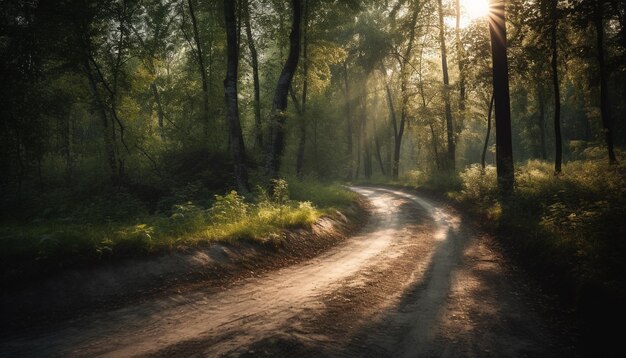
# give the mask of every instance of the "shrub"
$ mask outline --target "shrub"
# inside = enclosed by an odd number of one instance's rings
[[[496,168],[493,166],[487,166],[484,170],[478,165],[472,165],[460,173],[459,176],[461,183],[461,198],[464,200],[473,200],[484,201],[489,199],[495,195],[497,191]]]
[[[272,182],[272,201],[279,205],[286,205],[289,201],[289,195],[288,184],[286,180],[282,179],[273,179]]]
[[[244,197],[240,195],[235,191],[232,191],[225,196],[215,195],[215,201],[209,210],[210,217],[217,222],[231,222],[240,220],[246,217],[248,210],[248,204],[244,201]]]

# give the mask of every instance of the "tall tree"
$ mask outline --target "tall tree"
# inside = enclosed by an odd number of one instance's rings
[[[596,31],[597,56],[598,60],[600,81],[600,105],[602,122],[608,154],[610,164],[616,164],[617,160],[614,152],[613,135],[613,122],[611,116],[609,100],[608,76],[605,58],[604,39],[604,0],[596,0],[595,5],[594,23]]]
[[[461,11],[460,0],[455,0],[456,19],[455,28],[455,37],[457,58],[457,62],[459,74],[459,119],[457,128],[457,134],[462,129],[464,121],[466,104],[466,76],[465,72],[466,63],[464,51],[464,48],[461,37]]]
[[[399,176],[399,167],[402,143],[406,123],[408,119],[409,95],[409,91],[408,87],[411,70],[411,65],[410,61],[415,44],[417,19],[421,9],[421,4],[413,3],[413,10],[409,22],[409,32],[408,41],[402,55],[397,57],[400,67],[400,89],[401,95],[400,120],[397,124],[395,111],[391,117],[393,127],[394,141],[394,150],[392,170],[392,179],[397,180]],[[391,93],[388,85],[386,85],[388,101],[391,101]],[[386,71],[383,67],[382,73],[385,77]],[[394,107],[390,102],[390,111]]]
[[[289,89],[298,64],[300,52],[300,44],[301,22],[302,12],[300,0],[292,0],[292,19],[291,32],[289,38],[290,46],[288,55],[281,72],[277,84],[272,105],[272,111],[270,123],[269,122],[268,148],[266,164],[266,174],[271,178],[275,178],[278,176],[281,163],[281,158],[284,148],[285,127],[287,116],[286,109],[287,111]]]
[[[558,73],[557,42],[558,18],[558,0],[551,0],[550,7],[551,5],[550,18],[551,24],[550,28],[551,36],[551,63],[552,77],[554,96],[554,120],[555,142],[555,174],[559,174],[562,169],[562,140],[560,114],[561,110],[560,93],[560,87]]]
[[[309,0],[304,0],[303,39],[302,50],[303,60],[303,70],[302,74],[303,78],[302,92],[300,112],[300,133],[297,151],[296,166],[296,173],[299,179],[302,179],[304,174],[304,159],[307,131],[306,133],[307,121],[305,117],[307,106],[308,84],[308,71],[309,67],[308,50],[308,35],[309,13]]]
[[[443,80],[443,92],[447,140],[448,151],[447,151],[448,169],[455,170],[455,138],[453,121],[451,109],[451,103],[449,88],[449,78],[447,60],[447,54],[445,38],[445,28],[443,11],[442,0],[438,0],[439,32],[439,38],[441,53],[441,57]]]
[[[348,76],[348,66],[347,60],[343,62],[343,71],[344,87],[345,103],[344,105],[346,121],[346,139],[347,143],[346,152],[346,157],[348,162],[347,175],[346,179],[349,181],[352,180],[353,166],[353,138],[352,140],[353,132],[353,123],[351,101],[352,101],[350,89],[350,84]]]
[[[202,122],[204,126],[205,137],[208,136],[209,130],[209,110],[210,106],[209,101],[209,82],[202,48],[202,44],[198,27],[196,13],[193,6],[193,0],[188,0],[188,7],[191,20],[195,45],[195,53],[201,78],[202,88],[202,101],[203,105],[202,116]]]
[[[514,171],[512,145],[510,104],[507,51],[506,23],[505,18],[505,0],[490,0],[489,28],[491,43],[493,70],[493,84],[495,111],[496,135],[496,159],[498,186],[500,193],[504,195],[510,194],[513,190],[514,184]]]
[[[248,46],[250,53],[253,80],[254,102],[255,128],[255,146],[260,149],[263,144],[262,127],[261,110],[260,91],[259,66],[258,55],[252,32],[250,9],[249,0],[244,0],[245,18],[245,28]]]
[[[537,88],[536,92],[538,107],[538,116],[537,125],[539,129],[539,150],[541,157],[541,159],[546,160],[547,158],[546,139],[545,128],[545,102],[544,85],[541,81],[537,81]]]
[[[240,192],[249,192],[248,176],[246,164],[246,157],[244,143],[239,116],[237,83],[238,77],[239,45],[237,35],[237,23],[235,13],[235,1],[229,0],[224,0],[224,10],[227,40],[227,68],[226,77],[224,81],[226,108],[229,130],[229,140],[231,152],[234,160],[234,174],[237,185]]]
[[[494,96],[492,92],[489,102],[487,118],[487,127],[483,149],[481,155],[481,167],[484,171],[486,167],[486,155],[488,147],[491,131],[491,124],[492,120],[491,119],[493,110],[494,102]]]

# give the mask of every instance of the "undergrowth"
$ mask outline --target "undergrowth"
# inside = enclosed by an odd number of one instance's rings
[[[108,207],[116,204],[96,200],[76,215],[62,218],[36,218],[27,223],[3,224],[0,230],[0,267],[4,274],[29,266],[60,267],[85,264],[90,266],[95,261],[140,256],[152,253],[183,249],[210,242],[249,239],[263,242],[278,238],[281,230],[289,228],[308,227],[324,214],[348,207],[355,199],[354,194],[339,186],[296,182],[289,186],[285,180],[275,180],[269,192],[259,187],[247,198],[234,191],[198,202],[187,201],[175,204],[165,213],[148,214],[145,210],[126,210],[126,206],[136,206],[132,199],[116,203],[119,212]]]
[[[602,292],[608,296],[625,297],[626,243],[626,164],[610,165],[604,160],[586,160],[564,163],[561,175],[555,175],[551,162],[531,161],[516,167],[516,186],[513,194],[506,198],[499,197],[496,184],[496,168],[490,165],[483,170],[480,166],[472,166],[459,173],[458,177],[445,180],[424,176],[413,182],[422,187],[432,188],[432,183],[442,183],[437,188],[480,218],[483,223],[490,225],[515,253],[520,255],[529,268],[535,271],[560,291],[576,301],[585,300],[589,292]]]

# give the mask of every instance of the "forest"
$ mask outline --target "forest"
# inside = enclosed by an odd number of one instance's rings
[[[0,4],[0,275],[3,287],[14,287],[64,270],[182,251],[214,242],[240,240],[267,241],[287,229],[309,227],[325,216],[342,216],[359,198],[347,185],[372,185],[421,191],[453,205],[494,234],[507,253],[579,312],[588,329],[626,299],[626,153],[626,2],[619,0],[219,0],[2,0]]]

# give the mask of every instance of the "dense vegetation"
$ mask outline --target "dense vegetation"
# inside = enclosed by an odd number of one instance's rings
[[[281,228],[309,224],[331,208],[344,207],[354,197],[338,187],[318,184],[340,180],[399,181],[437,186],[508,230],[508,238],[540,263],[552,262],[572,286],[601,285],[611,292],[623,290],[625,179],[622,150],[626,142],[626,57],[625,2],[616,0],[519,0],[506,2],[506,38],[502,9],[495,0],[490,17],[478,11],[481,1],[403,0],[375,1],[300,0],[210,1],[185,0],[25,1],[3,1],[0,10],[0,168],[1,258],[6,268],[22,261],[69,261],[158,251],[209,240],[248,237],[264,238]],[[294,202],[281,195],[288,177]],[[492,109],[495,113],[496,144],[491,129]]]

